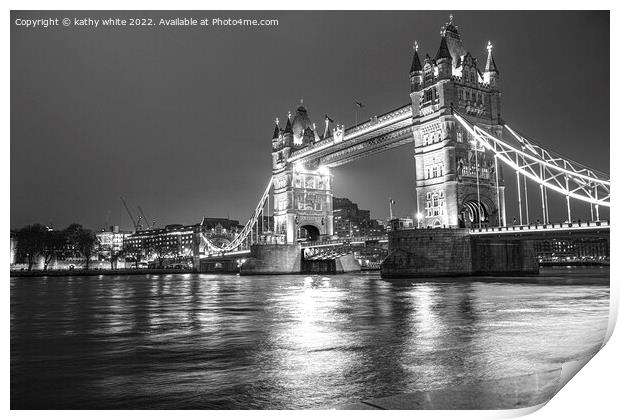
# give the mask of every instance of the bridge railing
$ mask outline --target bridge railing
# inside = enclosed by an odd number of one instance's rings
[[[375,241],[387,241],[387,235],[380,235],[378,236],[371,236],[349,237],[329,239],[311,242],[300,242],[301,248],[307,248],[324,247],[338,245],[350,244],[363,243]]]
[[[487,227],[470,229],[470,233],[484,233],[507,232],[532,231],[553,230],[591,229],[601,227],[609,227],[610,225],[609,220],[602,220],[598,221],[587,221],[567,222],[540,224],[536,223],[527,225],[515,225],[503,227]]]

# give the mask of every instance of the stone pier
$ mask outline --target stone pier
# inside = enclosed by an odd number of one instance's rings
[[[360,271],[360,266],[352,254],[335,257],[331,259],[311,260],[304,260],[302,256],[302,250],[300,245],[294,245],[258,244],[251,247],[251,255],[240,268],[240,275],[292,274],[307,273],[337,274],[351,272]]]
[[[301,247],[296,244],[257,244],[251,246],[251,255],[240,268],[240,275],[286,274],[301,273]]]
[[[353,254],[348,254],[328,259],[310,260],[306,260],[302,259],[301,270],[302,273],[312,274],[316,273],[333,274],[340,274],[361,271],[361,267],[357,260],[354,258]]]
[[[383,278],[415,277],[435,277],[481,275],[522,275],[538,273],[538,262],[535,255],[533,241],[523,239],[481,238],[471,236],[468,229],[438,229],[420,229],[398,230],[389,233],[389,254],[381,265],[381,274]]]

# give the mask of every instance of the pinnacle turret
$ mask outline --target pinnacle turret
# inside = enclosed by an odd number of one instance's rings
[[[494,72],[498,74],[499,74],[499,72],[495,63],[492,53],[493,46],[490,41],[488,41],[487,48],[488,53],[487,60],[485,68],[485,72]]]
[[[492,53],[493,46],[490,41],[488,41],[487,48],[488,54],[484,72],[482,78],[484,82],[493,87],[496,88],[499,80],[499,72],[495,63]]]
[[[275,127],[272,139],[276,139],[279,138],[280,134],[279,120],[277,117],[275,120]]]
[[[288,114],[287,123],[284,132],[288,134],[288,133],[292,134],[293,133],[292,126],[291,117],[291,113],[290,110]]]
[[[442,36],[440,46],[435,58],[435,60],[444,59],[452,59],[446,40],[446,36]]]
[[[414,45],[414,53],[411,67],[410,72],[411,73],[422,71],[422,67],[421,62],[419,58],[418,51],[418,46],[417,40]]]

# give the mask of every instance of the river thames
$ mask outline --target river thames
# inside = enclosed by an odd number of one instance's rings
[[[15,278],[11,278],[11,409],[58,408],[115,409],[119,408],[290,409],[325,409],[365,399],[523,375],[558,368],[564,361],[587,356],[599,350],[607,328],[609,299],[609,267],[545,268],[537,278],[519,278],[553,283],[494,282],[487,278],[448,279],[422,283],[381,280],[377,273],[328,276],[246,277],[202,274]]]

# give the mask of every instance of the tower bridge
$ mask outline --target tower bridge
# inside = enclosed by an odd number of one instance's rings
[[[322,130],[313,123],[303,102],[299,104],[294,115],[290,111],[283,125],[277,118],[271,140],[272,170],[265,189],[248,223],[234,240],[223,246],[215,244],[205,237],[201,238],[203,253],[222,255],[250,250],[253,257],[284,259],[270,269],[270,262],[249,262],[247,272],[278,272],[297,269],[301,251],[300,241],[319,244],[334,240],[332,191],[333,181],[332,168],[394,148],[412,144],[415,166],[415,179],[417,228],[445,229],[445,241],[455,234],[466,242],[487,232],[506,232],[506,194],[505,177],[512,173],[516,178],[517,191],[508,191],[517,197],[520,226],[530,226],[530,194],[540,194],[542,225],[550,226],[548,193],[556,193],[565,197],[567,220],[572,221],[571,204],[575,200],[590,204],[592,222],[600,221],[599,208],[610,206],[610,184],[608,175],[557,154],[510,128],[501,113],[501,92],[500,73],[494,59],[492,43],[488,42],[485,66],[481,67],[464,45],[457,26],[451,17],[443,28],[436,53],[422,58],[416,41],[409,73],[410,90],[408,103],[349,128],[326,117]],[[522,249],[513,257],[527,259],[530,253],[513,237],[510,244],[505,239],[493,244],[493,248]],[[410,232],[404,248],[390,238],[390,255],[409,253],[417,235]],[[423,229],[418,229],[421,240],[434,237]],[[429,254],[415,252],[417,260],[430,259]],[[478,250],[467,246],[460,251],[468,255]]]

